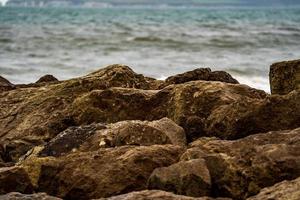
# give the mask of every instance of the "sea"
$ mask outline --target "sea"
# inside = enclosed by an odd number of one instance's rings
[[[169,76],[202,67],[209,67],[213,70],[224,70],[228,72],[241,83],[269,92],[269,66],[275,62],[300,58],[300,6],[294,6],[290,7],[222,6],[189,7],[185,6],[155,6],[149,7],[143,6],[133,7],[129,6],[123,7],[116,7],[86,8],[42,8],[0,7],[0,75],[15,83],[29,83],[34,82],[40,77],[46,74],[51,74],[61,80],[78,77],[112,64],[124,64],[129,66],[138,73],[159,79],[164,79]]]

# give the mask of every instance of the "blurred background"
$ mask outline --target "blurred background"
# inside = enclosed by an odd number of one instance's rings
[[[34,82],[44,74],[51,74],[62,80],[82,75],[110,64],[120,63],[128,65],[137,72],[159,79],[199,67],[209,67],[215,70],[224,70],[230,73],[242,83],[264,90],[269,91],[268,73],[270,64],[278,61],[296,59],[300,59],[300,0],[181,0],[8,0],[0,0],[1,4],[0,11],[0,74],[14,83],[27,83]]]

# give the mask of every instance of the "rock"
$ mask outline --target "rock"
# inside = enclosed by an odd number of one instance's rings
[[[166,81],[167,84],[179,84],[191,81],[201,80],[208,81],[218,81],[235,84],[238,84],[238,81],[233,78],[232,77],[231,75],[226,72],[222,71],[216,71],[212,72],[210,68],[199,68],[192,71],[190,71],[167,78]]]
[[[90,124],[88,120],[79,125],[71,116],[72,111],[70,108],[76,98],[83,96],[93,90],[105,89],[112,87],[134,88],[149,89],[154,89],[162,84],[162,81],[157,81],[153,79],[134,73],[129,67],[121,65],[113,65],[83,77],[46,85],[31,87],[18,88],[14,90],[0,94],[0,143],[4,146],[11,146],[9,154],[14,155],[11,159],[15,161],[19,157],[25,153],[34,146],[42,144],[46,141],[48,141],[70,126]],[[95,116],[91,114],[91,118]],[[77,110],[82,108],[75,108]]]
[[[148,189],[157,189],[171,192],[182,195],[197,197],[206,196],[210,196],[211,184],[211,180],[209,172],[206,165],[205,160],[201,159],[194,159],[192,160],[179,162],[168,167],[158,168],[154,170],[148,181]]]
[[[297,178],[297,179],[289,181],[284,181],[267,188],[262,189],[259,194],[256,195],[247,199],[248,200],[294,200],[299,200],[300,194],[300,178]]]
[[[36,83],[40,83],[55,82],[59,80],[52,75],[45,75],[43,76],[37,81],[36,82]]]
[[[88,125],[94,123],[114,123],[126,120],[133,120],[150,121],[157,120],[167,117],[185,129],[188,143],[202,136],[217,136],[224,139],[233,139],[260,132],[293,128],[298,125],[298,115],[297,109],[291,110],[293,108],[297,108],[298,94],[279,97],[275,96],[270,97],[265,92],[248,87],[244,85],[205,81],[192,81],[181,84],[171,85],[160,90],[151,90],[161,87],[161,82],[136,74],[126,66],[117,66],[108,67],[84,77],[38,87],[19,88],[8,92],[4,95],[0,93],[0,144],[6,147],[6,154],[10,160],[15,162],[29,150],[35,146],[45,144],[69,127]]]
[[[82,145],[80,149],[86,151],[96,150],[100,148],[107,147],[114,147],[128,145],[148,146],[158,144],[156,145],[171,144],[186,147],[186,139],[184,130],[179,126],[171,120],[167,118],[162,118],[164,119],[153,121],[140,121],[136,120],[130,121],[123,121],[112,124],[107,125],[107,129],[105,129],[98,131],[92,136]]]
[[[77,99],[74,103],[72,108],[74,119],[77,123],[92,122],[97,121],[116,122],[124,120],[132,120],[136,119],[143,120],[150,120],[150,121],[167,117],[171,119],[186,130],[188,142],[196,138],[207,135],[204,129],[200,129],[205,126],[206,120],[214,109],[245,99],[262,99],[267,96],[264,92],[247,87],[243,85],[237,85],[215,82],[195,81],[176,85],[172,85],[161,90],[154,91],[133,89],[116,88],[112,88],[105,90],[95,90]]]
[[[167,118],[155,121],[141,121],[137,120],[127,121],[123,121],[112,124],[103,125],[102,123],[76,127],[71,127],[59,134],[45,145],[44,149],[38,154],[41,156],[53,156],[57,157],[74,151],[94,151],[100,149],[98,148],[114,147],[129,145],[147,146],[154,145],[172,144],[182,146],[186,146],[186,140],[184,130],[171,120]]]
[[[205,160],[212,180],[212,196],[226,196],[235,199],[243,199],[256,194],[263,188],[273,185],[284,180],[291,180],[300,176],[300,128],[294,130],[263,133],[249,136],[245,138],[233,141],[221,140],[214,138],[201,138],[191,144],[189,149],[186,153],[182,155],[181,160],[197,159],[201,158]]]
[[[300,89],[300,60],[294,60],[292,61],[288,61],[276,63],[272,64],[270,68],[270,74],[269,74],[271,89],[271,93],[274,94],[281,94],[279,95],[287,94],[292,91],[295,90]]]
[[[39,155],[44,156],[56,156],[54,157],[60,156],[75,150],[79,148],[81,144],[85,142],[88,138],[95,134],[97,130],[105,129],[106,127],[105,125],[101,124],[93,124],[84,126],[76,127],[71,127],[62,132],[52,139],[51,141],[46,144],[44,148],[40,151]]]
[[[265,99],[253,99],[245,98],[228,105],[221,106],[213,111],[206,121],[206,125],[205,132],[210,136],[216,136],[225,139],[235,139],[244,137],[255,133],[291,129],[300,127],[300,91],[294,91],[287,95],[280,96],[276,95],[269,96]]]
[[[184,196],[180,195],[176,195],[172,193],[158,190],[142,190],[144,191],[134,192],[130,193],[112,197],[106,198],[102,198],[98,200],[231,200],[228,198],[219,198],[203,197],[197,198]]]
[[[0,77],[0,92],[6,91],[10,90],[15,89],[15,86],[6,79],[1,76]]]
[[[152,145],[154,146],[142,147],[125,146],[116,148],[107,148],[89,152],[77,152],[69,154],[65,156],[58,157],[54,159],[53,157],[49,160],[44,160],[47,158],[37,158],[30,160],[25,165],[26,159],[23,163],[27,170],[33,169],[40,171],[38,181],[38,191],[45,192],[50,195],[57,196],[64,199],[88,199],[105,197],[146,189],[148,179],[155,168],[167,166],[177,162],[184,150],[178,146],[166,145]],[[39,169],[36,168],[35,163],[39,166]]]
[[[187,136],[187,140],[191,141],[199,137],[207,135],[205,128],[206,120],[214,110],[221,106],[227,105],[243,99],[261,99],[267,97],[264,92],[242,85],[217,82],[198,81],[175,85],[172,85],[161,90],[149,90],[129,88],[112,87],[108,89],[96,89],[103,87],[108,87],[109,81],[105,80],[107,75],[98,77],[96,72],[95,77],[89,75],[88,77],[71,80],[64,82],[45,86],[38,88],[28,88],[18,89],[11,91],[4,97],[0,97],[0,103],[1,107],[0,114],[0,143],[9,147],[8,155],[12,155],[10,160],[15,161],[21,156],[34,146],[44,144],[66,129],[71,126],[77,126],[95,123],[113,123],[125,120],[133,120],[152,121],[167,117],[185,129]],[[133,87],[135,83],[130,84],[125,82],[123,86]],[[122,84],[119,82],[111,82],[111,86]],[[105,69],[115,70],[119,71],[119,67]],[[99,86],[100,83],[105,85]]]
[[[48,195],[45,193],[41,193],[27,194],[23,194],[16,192],[12,192],[4,195],[0,195],[0,200],[62,200],[59,198],[53,197]]]
[[[15,167],[4,167],[0,168],[0,194],[3,194],[11,192],[16,192],[29,193],[33,192],[33,187],[28,176],[28,175],[25,170],[21,167],[17,167],[13,166]]]

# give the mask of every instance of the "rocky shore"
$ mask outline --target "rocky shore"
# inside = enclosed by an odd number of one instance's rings
[[[240,84],[229,73],[203,68],[170,77],[163,81],[153,79],[136,73],[127,66],[121,65],[112,65],[82,77],[61,81],[50,75],[43,76],[35,83],[24,85],[15,85],[0,76],[0,200],[21,199],[37,199],[52,200],[61,199],[144,200],[247,200],[300,200],[300,60],[286,62],[276,63],[270,67],[270,81],[272,94]]]

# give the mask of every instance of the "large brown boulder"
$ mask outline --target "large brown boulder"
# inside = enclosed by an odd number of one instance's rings
[[[107,124],[107,129],[103,129],[97,132],[92,136],[84,143],[82,144],[80,149],[86,151],[96,150],[100,148],[107,147],[115,147],[127,145],[145,146],[169,144],[178,145],[184,147],[187,145],[185,133],[183,129],[174,122],[168,118],[164,118],[159,120],[153,121],[138,121],[140,120],[123,121],[112,124]]]
[[[15,85],[14,85],[8,81],[8,80],[1,76],[0,77],[0,92],[6,91],[10,90],[15,89]]]
[[[167,78],[166,81],[167,84],[179,84],[191,81],[201,80],[206,81],[217,81],[235,84],[238,84],[238,81],[231,76],[231,75],[226,72],[222,71],[216,71],[212,72],[210,68],[200,68],[180,74],[173,76]]]
[[[171,192],[182,195],[197,197],[206,196],[210,196],[211,186],[211,178],[204,159],[194,159],[187,161],[182,161],[167,167],[158,168],[154,170],[148,181],[148,189],[157,189]]]
[[[287,94],[292,91],[295,90],[300,89],[300,60],[295,60],[293,61],[288,61],[276,63],[272,64],[270,68],[270,73],[269,75],[270,79],[271,93],[274,94],[281,94],[279,95]]]
[[[153,145],[146,147],[123,146],[116,148],[107,148],[96,151],[84,152],[78,152],[70,153],[65,156],[55,157],[42,157],[30,156],[20,163],[27,171],[32,181],[36,186],[40,192],[42,192],[65,199],[87,199],[105,197],[146,189],[148,179],[155,168],[168,166],[177,162],[183,151],[182,147],[170,145]]]
[[[59,134],[49,142],[48,142],[38,155],[45,156],[60,156],[76,150],[85,151],[92,151],[97,150],[100,148],[114,147],[130,145],[144,146],[170,144],[186,147],[186,139],[184,130],[171,120],[167,118],[164,118],[156,121],[140,121],[136,120],[119,122],[105,125],[101,123],[69,128]]]
[[[106,198],[102,198],[97,200],[231,200],[228,198],[221,198],[201,197],[197,197],[199,198],[185,196],[181,195],[177,195],[172,193],[158,190],[143,190],[145,191],[133,192],[117,196]]]
[[[23,194],[16,192],[12,192],[4,195],[0,195],[0,200],[62,200],[59,198],[50,196],[45,193],[41,193],[27,194]]]
[[[247,199],[248,200],[299,200],[300,196],[300,178],[297,178],[297,179],[289,181],[284,181],[267,188],[262,189],[259,194],[256,195]]]
[[[5,194],[10,192],[14,192],[29,193],[33,192],[33,186],[26,171],[21,167],[17,167],[13,166],[15,167],[4,167],[0,168],[0,194]]]
[[[205,132],[210,136],[216,136],[225,139],[235,139],[244,137],[255,133],[272,131],[273,130],[281,130],[292,129],[300,127],[300,91],[295,91],[285,95],[273,95],[263,99],[253,99],[245,98],[230,104],[218,107],[218,108],[212,111],[206,122]]]
[[[256,194],[263,188],[273,185],[284,180],[291,180],[300,176],[300,128],[289,131],[281,131],[258,134],[249,136],[245,138],[233,141],[221,140],[214,138],[202,138],[192,143],[187,151],[181,158],[181,160],[199,159],[200,158],[204,159],[209,170],[212,182],[212,196],[227,196],[236,199],[243,199]]]

